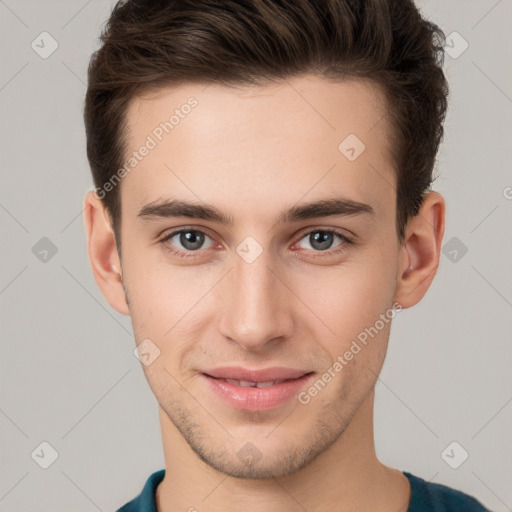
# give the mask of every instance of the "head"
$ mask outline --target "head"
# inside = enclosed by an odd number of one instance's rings
[[[442,137],[448,90],[442,68],[444,35],[440,29],[422,18],[412,1],[314,1],[138,1],[118,2],[102,35],[102,46],[91,59],[85,109],[87,152],[97,192],[87,195],[85,218],[94,275],[107,300],[118,311],[131,316],[137,345],[146,340],[156,358],[142,368],[165,416],[180,432],[192,450],[210,466],[235,476],[258,478],[288,475],[304,467],[337,441],[369,399],[385,357],[391,322],[397,311],[414,305],[424,296],[436,272],[444,226],[444,202],[440,195],[430,190],[437,151]],[[210,390],[209,371],[227,366],[251,368],[285,367],[306,372],[310,381],[299,397],[263,411],[232,407]],[[238,453],[247,441],[257,447],[259,455],[248,465]]]

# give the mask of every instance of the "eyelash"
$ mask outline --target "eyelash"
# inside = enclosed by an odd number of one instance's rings
[[[173,249],[168,242],[177,234],[189,232],[193,232],[202,234],[209,238],[213,238],[206,233],[198,229],[186,228],[182,228],[165,235],[159,242],[163,245],[166,250],[178,257],[184,259],[195,259],[202,256],[202,253],[206,251],[202,249],[194,251],[184,251]],[[320,254],[317,256],[313,256],[313,258],[322,257],[326,255],[332,256],[343,252],[347,249],[347,245],[354,245],[354,240],[343,232],[332,229],[323,229],[317,228],[305,233],[299,240],[299,241],[313,233],[319,232],[333,234],[339,236],[342,241],[336,248],[323,251],[312,251]]]

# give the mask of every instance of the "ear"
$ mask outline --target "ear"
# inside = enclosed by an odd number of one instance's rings
[[[403,308],[408,308],[418,303],[424,296],[431,284],[439,266],[440,251],[445,227],[445,203],[443,197],[438,192],[430,192],[425,195],[421,206],[417,215],[410,219],[407,225],[404,240],[400,249],[399,265],[397,279],[397,286],[395,292],[395,301],[401,304]]]
[[[121,273],[121,263],[117,251],[115,238],[108,212],[94,191],[89,191],[84,200],[84,220],[87,238],[88,253],[95,279],[100,289],[110,305],[121,314],[129,315],[129,310],[123,285]]]

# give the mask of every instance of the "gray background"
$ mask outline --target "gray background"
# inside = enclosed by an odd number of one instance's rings
[[[112,3],[96,0],[54,1],[0,0],[1,73],[0,78],[1,132],[0,251],[1,354],[0,359],[0,511],[112,511],[136,495],[150,473],[164,467],[156,403],[133,352],[134,342],[129,319],[111,309],[97,288],[88,261],[81,213],[83,196],[92,185],[86,157],[82,112],[87,64]],[[376,446],[382,462],[473,494],[494,511],[512,510],[512,426],[511,321],[512,315],[510,214],[512,207],[511,145],[512,81],[511,0],[418,1],[418,6],[449,35],[456,30],[470,46],[461,54],[461,39],[449,38],[455,57],[446,56],[445,69],[452,90],[445,139],[439,155],[437,171],[441,176],[433,186],[447,198],[446,246],[435,282],[420,305],[400,313],[394,321],[389,351],[376,391]],[[440,453],[455,440],[470,456],[457,470],[447,464]],[[30,45],[45,30],[59,43],[56,51],[44,60]],[[38,464],[51,453],[39,446],[46,440],[59,456],[46,470]],[[57,247],[56,255],[40,253],[48,242],[38,242],[45,236]],[[460,461],[461,448],[456,447],[449,461]]]

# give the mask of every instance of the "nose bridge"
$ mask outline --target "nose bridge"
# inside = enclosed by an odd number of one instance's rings
[[[259,350],[268,342],[280,337],[286,337],[290,332],[292,321],[289,309],[289,302],[286,298],[286,289],[274,273],[275,262],[270,251],[263,248],[253,240],[245,239],[237,248],[233,260],[233,268],[225,284],[226,288],[222,324],[223,334],[236,342],[247,350]]]

